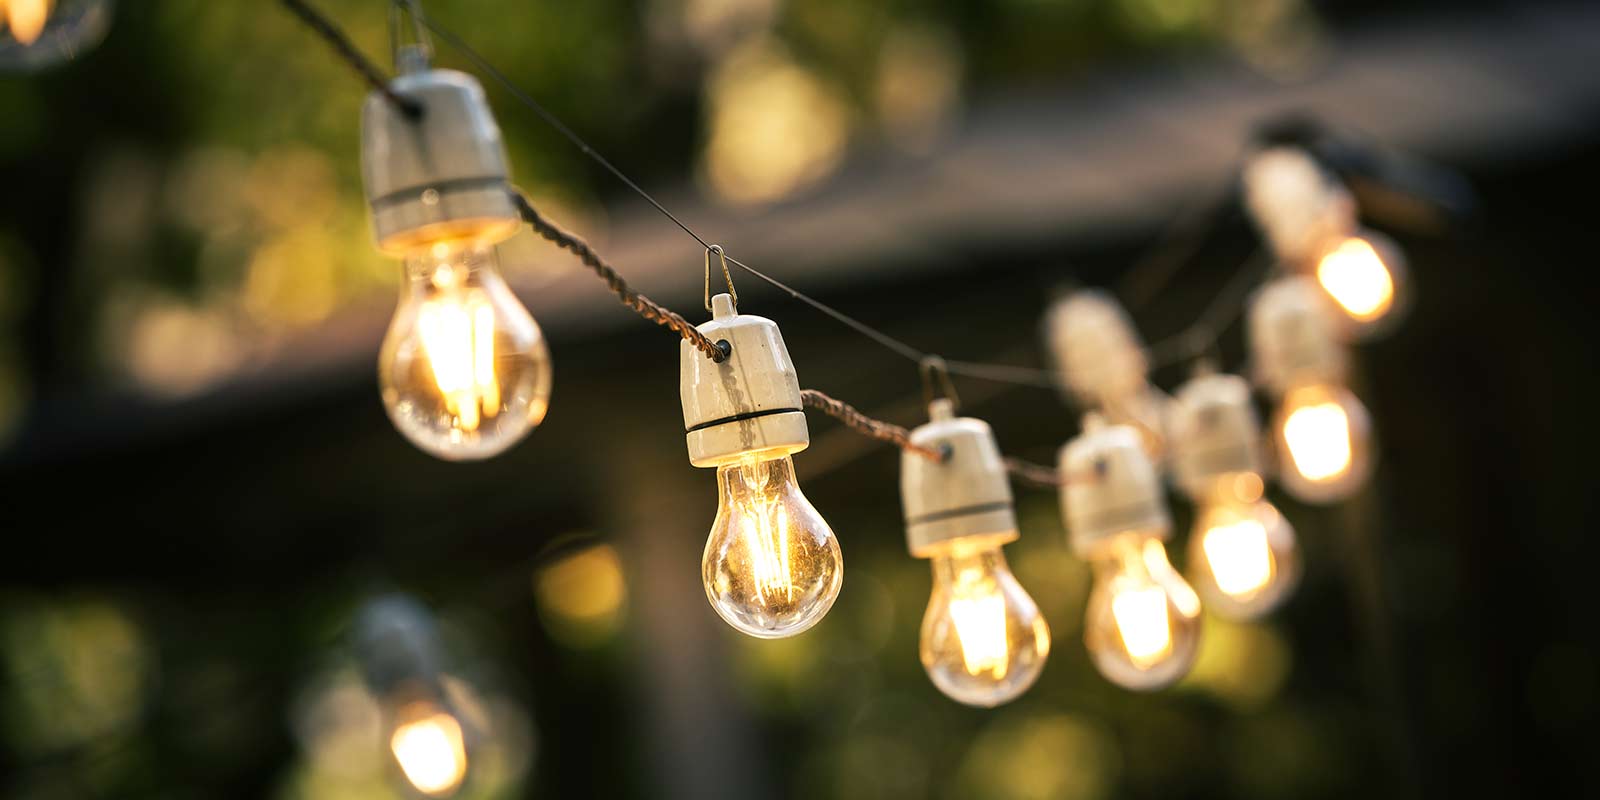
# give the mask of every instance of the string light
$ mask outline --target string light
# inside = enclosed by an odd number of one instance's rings
[[[1173,469],[1176,481],[1197,505],[1195,525],[1190,538],[1190,574],[1211,610],[1235,619],[1252,619],[1274,609],[1288,597],[1299,578],[1299,555],[1292,527],[1265,497],[1258,421],[1251,403],[1249,384],[1241,377],[1203,371],[1176,392],[1171,415]]]
[[[712,319],[697,329],[715,341],[728,343],[727,358],[717,363],[686,341],[681,344],[681,396],[690,462],[698,467],[716,467],[720,502],[702,558],[702,577],[710,604],[729,625],[753,637],[774,638],[793,636],[814,626],[832,606],[841,588],[843,569],[840,547],[830,527],[798,488],[790,456],[809,446],[809,435],[796,373],[777,325],[767,318],[738,314],[732,294],[719,294],[711,300]]]
[[[405,596],[385,596],[366,604],[356,622],[355,647],[367,685],[382,709],[383,743],[399,782],[412,793],[433,799],[454,796],[468,782],[472,751],[481,734],[464,713],[457,709],[445,687],[441,668],[442,650],[431,614],[419,604]]]
[[[1370,470],[1370,425],[1366,409],[1344,384],[1346,357],[1328,306],[1312,278],[1294,275],[1271,282],[1258,293],[1250,306],[1248,326],[1252,354],[1259,381],[1279,398],[1273,434],[1279,457],[1279,478],[1284,488],[1297,498],[1311,503],[1329,503],[1347,498],[1363,485]]]
[[[1087,604],[1084,635],[1087,648],[1099,672],[1111,682],[1133,690],[1152,690],[1168,686],[1188,673],[1197,653],[1201,605],[1198,595],[1169,563],[1163,543],[1170,536],[1171,522],[1162,497],[1161,481],[1135,430],[1127,425],[1107,425],[1097,414],[1087,415],[1083,433],[1061,449],[1060,473],[1068,478],[1061,496],[1065,523],[1074,552],[1091,563],[1095,577]]]
[[[912,443],[946,454],[938,462],[909,451],[902,453],[901,494],[906,519],[908,548],[913,556],[932,561],[932,592],[922,625],[919,654],[929,678],[941,692],[960,703],[987,708],[1011,701],[1028,690],[1041,674],[1050,650],[1050,631],[1034,600],[1025,592],[1008,567],[1001,547],[1019,538],[1006,471],[989,426],[980,420],[954,417],[954,401],[946,397],[930,403],[930,422],[911,431]]]
[[[1149,364],[1145,349],[1126,310],[1109,293],[1088,288],[1073,292],[1052,305],[1046,315],[1047,342],[1055,359],[1063,389],[1081,409],[1098,411],[1109,422],[1135,427],[1150,455],[1161,460],[1166,447],[1166,407],[1170,398],[1148,382]]]
[[[379,250],[404,260],[400,300],[379,355],[379,374],[384,406],[397,429],[423,451],[447,460],[474,460],[498,455],[527,435],[545,417],[551,385],[551,364],[546,342],[537,323],[511,292],[500,273],[494,245],[515,233],[521,222],[507,183],[508,169],[500,133],[477,81],[464,73],[428,68],[424,49],[412,47],[401,52],[402,74],[392,82],[392,91],[419,105],[421,114],[408,114],[381,91],[373,91],[364,106],[362,137],[363,173]]]
[[[35,71],[51,67],[72,59],[91,49],[103,39],[109,27],[113,5],[111,0],[0,0],[0,71]]]
[[[1387,236],[1358,227],[1355,201],[1347,189],[1300,147],[1270,147],[1250,157],[1244,169],[1246,207],[1280,262],[1296,272],[1309,273],[1337,311],[1351,336],[1368,339],[1386,330],[1403,314],[1408,302],[1408,273],[1401,250]]]

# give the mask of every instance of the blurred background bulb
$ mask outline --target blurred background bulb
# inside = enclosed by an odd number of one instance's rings
[[[1313,382],[1292,387],[1284,396],[1274,425],[1276,446],[1279,452],[1280,482],[1293,496],[1306,502],[1327,503],[1345,499],[1355,492],[1365,480],[1370,467],[1369,445],[1370,425],[1366,409],[1349,390],[1335,383]]]
[[[1253,619],[1281,604],[1299,579],[1299,560],[1293,530],[1277,509],[1264,498],[1262,478],[1251,471],[1220,475],[1213,490],[1202,500],[1191,539],[1189,561],[1196,585],[1211,609],[1230,619]]]
[[[1345,317],[1355,333],[1361,335],[1372,331],[1387,323],[1399,310],[1404,297],[1405,267],[1399,249],[1389,239],[1371,231],[1362,231],[1357,234],[1341,238],[1320,257],[1315,268],[1315,278],[1336,309]]]
[[[551,362],[542,331],[500,276],[493,245],[477,241],[424,243],[406,257],[399,305],[383,345],[379,368],[384,405],[397,428],[420,449],[445,460],[483,459],[499,454],[523,438],[545,417],[551,386]]]
[[[47,68],[72,59],[95,46],[104,38],[111,21],[111,0],[0,0],[0,71],[32,71]]]
[[[829,610],[840,592],[843,568],[840,547],[828,525],[799,489],[790,456],[753,453],[718,467],[719,508],[708,539],[702,563],[702,574],[708,598],[720,617],[740,631],[759,638],[778,638],[796,635],[816,624]]]
[[[1049,653],[1051,633],[1035,602],[1022,588],[1008,567],[999,543],[985,544],[956,540],[947,551],[932,557],[933,589],[921,630],[920,658],[930,678],[939,690],[956,701],[972,706],[991,707],[1013,700],[1031,687],[1041,673]]]
[[[445,797],[454,794],[465,778],[468,764],[465,738],[461,723],[440,705],[429,701],[414,701],[400,708],[396,715],[388,739],[390,750],[404,777],[418,792],[431,797]]]
[[[1085,625],[1085,643],[1098,669],[1107,679],[1128,689],[1145,690],[1168,686],[1189,672],[1197,653],[1201,604],[1195,592],[1171,566],[1161,540],[1136,534],[1125,534],[1107,543],[1093,563],[1094,583],[1089,596]]]

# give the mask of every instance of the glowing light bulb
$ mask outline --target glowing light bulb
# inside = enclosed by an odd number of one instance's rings
[[[940,691],[958,702],[988,708],[1007,702],[1023,694],[1038,679],[1050,651],[1050,632],[1033,599],[1024,591],[1008,567],[998,541],[988,545],[958,541],[947,552],[932,557],[933,589],[921,630],[920,658],[931,680]]]
[[[472,242],[435,242],[417,247],[406,260],[400,303],[384,343],[379,368],[384,405],[396,427],[420,449],[446,460],[482,459],[499,454],[523,438],[545,417],[552,380],[549,352],[540,328],[501,278],[491,244]]]
[[[1398,248],[1388,239],[1369,230],[1358,234],[1341,238],[1320,257],[1315,268],[1315,278],[1323,291],[1348,321],[1357,334],[1365,334],[1377,329],[1398,311],[1403,299],[1404,261]]]
[[[701,570],[708,598],[720,617],[738,630],[759,638],[779,638],[796,635],[816,624],[832,606],[840,591],[843,570],[841,550],[830,528],[798,488],[790,456],[754,453],[718,467],[719,507],[704,553]]]
[[[1287,491],[1306,502],[1323,503],[1344,499],[1354,493],[1365,480],[1370,468],[1369,449],[1370,426],[1366,409],[1347,389],[1333,383],[1310,383],[1293,387],[1285,394],[1275,427],[1275,438],[1280,455],[1280,480]]]
[[[1263,498],[1261,477],[1252,472],[1220,476],[1215,489],[1202,503],[1190,541],[1190,562],[1196,585],[1211,608],[1227,618],[1250,619],[1262,615],[1283,602],[1299,579],[1298,550],[1292,528],[1276,509]]]
[[[1164,547],[1158,539],[1127,533],[1107,545],[1094,563],[1095,582],[1089,597],[1085,626],[1085,643],[1100,672],[1112,681],[1129,689],[1148,690],[1170,685],[1189,671],[1197,653],[1200,607],[1198,595],[1169,564]]]
[[[0,32],[9,31],[14,38],[23,45],[33,44],[43,32],[53,4],[52,0],[0,0]]]
[[[457,719],[434,703],[419,701],[408,704],[399,711],[389,741],[390,749],[407,781],[419,791],[429,796],[442,797],[452,794],[461,786],[467,771],[466,746],[462,728]]]

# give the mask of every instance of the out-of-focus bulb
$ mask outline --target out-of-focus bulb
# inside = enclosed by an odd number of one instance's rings
[[[1109,543],[1102,556],[1094,560],[1094,584],[1089,597],[1085,625],[1085,643],[1099,671],[1110,680],[1129,689],[1149,690],[1170,685],[1188,672],[1196,657],[1199,632],[1200,602],[1196,593],[1169,564],[1164,546],[1158,539],[1129,534]]]
[[[462,726],[455,717],[434,703],[418,701],[409,704],[399,710],[389,740],[389,746],[405,778],[418,791],[432,797],[451,796],[461,785],[467,772],[467,751]]]
[[[0,32],[8,32],[19,42],[24,45],[30,45],[36,41],[44,29],[53,4],[52,0],[0,0]]]
[[[419,448],[447,460],[481,459],[496,455],[520,440],[545,417],[551,385],[551,367],[547,345],[537,324],[512,293],[498,272],[493,246],[480,242],[438,242],[417,248],[406,261],[399,306],[383,345],[379,368],[384,405],[397,428]]]
[[[1398,310],[1403,299],[1404,261],[1397,247],[1388,239],[1370,231],[1364,231],[1354,235],[1340,238],[1322,254],[1315,267],[1315,277],[1319,285],[1359,336],[1376,329]]]
[[[829,526],[801,492],[794,475],[792,461],[787,454],[772,455],[756,453],[718,468],[719,506],[704,553],[701,572],[709,601],[720,616],[739,631],[761,638],[781,638],[801,633],[816,624],[832,606],[841,588],[843,568],[840,547]]]
[[[1073,550],[1093,565],[1094,579],[1086,609],[1084,642],[1098,670],[1110,681],[1129,689],[1150,690],[1170,685],[1188,672],[1196,658],[1201,605],[1197,594],[1169,564],[1163,542],[1172,528],[1164,501],[1162,482],[1133,429],[1124,425],[1107,426],[1096,414],[1085,418],[1084,433],[1063,447],[1059,463],[1067,484],[1062,493],[1063,513]]]
[[[1280,605],[1299,579],[1299,556],[1292,528],[1273,505],[1264,499],[1261,477],[1251,472],[1220,476],[1214,492],[1201,503],[1190,543],[1191,573],[1208,606],[1224,616],[1235,619],[1254,619]]]
[[[1284,396],[1275,425],[1275,438],[1280,457],[1280,482],[1290,493],[1307,502],[1324,503],[1342,500],[1355,492],[1366,479],[1370,466],[1369,448],[1370,424],[1366,409],[1348,389],[1334,383],[1310,383],[1291,388]]]
[[[998,541],[987,544],[956,541],[946,553],[932,557],[933,588],[921,630],[920,658],[931,680],[940,691],[960,703],[989,708],[1013,700],[1031,687],[1042,671],[1050,651],[1050,632],[1033,599],[1024,591],[1008,567]]]

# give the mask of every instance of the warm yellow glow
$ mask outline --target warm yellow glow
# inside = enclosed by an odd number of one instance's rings
[[[1352,452],[1349,420],[1343,408],[1337,402],[1324,402],[1294,408],[1283,422],[1283,437],[1296,471],[1306,479],[1315,482],[1326,481],[1339,477],[1349,470],[1352,462]]]
[[[1166,593],[1158,586],[1146,586],[1141,588],[1128,588],[1117,593],[1112,599],[1112,612],[1126,651],[1132,662],[1141,669],[1161,661],[1170,652],[1172,643]]]
[[[492,418],[498,413],[501,401],[499,385],[495,373],[494,332],[495,326],[494,310],[487,293],[479,288],[463,293],[448,291],[423,303],[418,316],[418,328],[425,353],[432,368],[435,383],[459,429],[466,431],[476,431],[482,417]]]
[[[791,569],[789,539],[789,527],[785,510],[774,494],[760,494],[749,496],[743,515],[745,544],[751,560],[752,580],[759,598],[768,604],[793,602],[796,589]]]
[[[1255,519],[1243,519],[1214,526],[1204,532],[1202,545],[1210,571],[1218,588],[1226,594],[1237,597],[1249,595],[1266,586],[1272,576],[1272,559],[1264,527]]]
[[[1005,598],[998,583],[979,566],[969,566],[960,571],[954,583],[949,609],[961,647],[965,668],[969,675],[989,673],[997,680],[1004,678],[1007,672],[1009,659]]]
[[[0,29],[9,29],[14,37],[23,45],[30,45],[41,35],[48,19],[53,0],[0,0]]]
[[[1375,248],[1367,240],[1354,237],[1345,240],[1321,258],[1316,271],[1317,279],[1323,288],[1349,316],[1358,321],[1369,322],[1383,316],[1393,305],[1395,288],[1393,276]]]
[[[441,796],[453,791],[460,785],[465,775],[467,764],[464,739],[460,725],[454,717],[441,711],[435,710],[397,726],[390,740],[390,746],[408,781],[418,790],[428,795]]]

